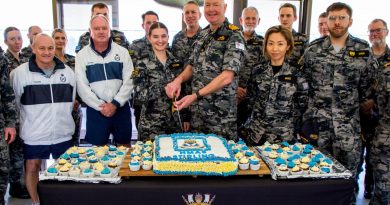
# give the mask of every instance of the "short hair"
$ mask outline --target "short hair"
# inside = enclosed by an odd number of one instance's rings
[[[248,10],[249,11],[254,11],[255,12],[257,16],[259,16],[259,12],[258,11],[255,7],[251,6],[249,7],[247,7],[243,9],[242,14],[246,11]]]
[[[34,47],[35,47],[37,41],[35,40],[42,36],[48,37],[48,38],[52,40],[53,44],[55,44],[54,41],[54,39],[49,35],[44,33],[40,33],[38,34],[34,37],[34,41],[33,41],[31,46]]]
[[[382,19],[376,19],[372,20],[370,24],[380,22],[382,22],[385,28],[388,29],[386,21],[385,21]]]
[[[319,18],[326,18],[327,17],[327,13],[326,12],[322,12],[319,16]]]
[[[142,15],[142,22],[146,21],[145,20],[145,17],[148,15],[155,15],[159,21],[159,17],[158,14],[153,11],[149,10],[151,11],[148,11],[143,14]]]
[[[276,26],[273,26],[269,28],[266,32],[264,39],[263,50],[264,55],[266,58],[270,58],[270,57],[267,51],[267,45],[269,38],[270,35],[275,33],[279,33],[286,39],[288,47],[289,46],[290,46],[287,52],[286,51],[286,56],[290,56],[292,54],[294,47],[294,39],[292,33],[289,29],[285,28],[280,25]]]
[[[67,39],[67,35],[64,29],[59,28],[55,28],[52,33],[51,36],[53,38],[55,37],[53,36],[57,33],[63,33]]]
[[[343,9],[346,9],[348,14],[351,19],[352,15],[352,8],[347,4],[340,2],[336,2],[332,4],[327,8],[326,13],[328,17],[329,15],[329,13],[333,11],[339,11]]]
[[[279,13],[281,9],[284,8],[292,8],[293,10],[294,17],[298,16],[297,15],[297,13],[295,5],[294,5],[290,3],[285,3],[281,5],[279,9]]]
[[[101,9],[106,8],[108,10],[109,9],[107,5],[104,3],[95,3],[97,4],[93,4],[93,6],[91,8],[91,13],[93,13],[94,9],[97,8]]]
[[[198,8],[199,6],[198,2],[194,0],[189,0],[191,1],[186,1],[188,2],[184,3],[183,8],[187,5],[192,4],[197,6]]]
[[[93,20],[99,17],[102,18],[108,23],[108,24],[110,28],[110,24],[109,21],[107,17],[101,14],[97,14],[97,15],[92,16],[90,20],[90,24],[89,22],[90,27],[91,27]]]
[[[16,31],[15,30],[20,32],[21,31],[17,28],[12,26],[8,27],[4,30],[4,41],[6,41],[8,36],[8,33],[12,31]]]
[[[155,29],[160,28],[165,29],[168,34],[168,29],[165,24],[164,24],[160,22],[154,22],[150,27],[148,35],[151,36],[152,31]]]
[[[31,33],[33,28],[36,27],[41,28],[39,26],[33,25],[32,27],[31,25],[28,29],[28,33]]]

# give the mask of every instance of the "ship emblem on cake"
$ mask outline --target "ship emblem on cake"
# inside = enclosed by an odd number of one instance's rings
[[[186,139],[180,146],[180,148],[186,149],[187,148],[202,148],[204,147],[203,143],[202,145],[198,143],[196,139]]]
[[[215,195],[208,194],[195,193],[197,194],[187,194],[186,196],[182,195],[183,200],[185,201],[186,205],[211,205],[215,198]]]

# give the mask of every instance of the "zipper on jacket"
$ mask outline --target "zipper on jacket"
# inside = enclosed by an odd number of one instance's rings
[[[53,110],[54,100],[53,91],[52,84],[52,80],[54,75],[52,74],[49,79],[50,81],[50,85],[51,99],[52,104],[51,104],[52,106],[51,107]],[[52,133],[51,135],[53,138],[54,134],[54,129],[51,129],[51,133]],[[56,115],[51,115],[54,116]]]

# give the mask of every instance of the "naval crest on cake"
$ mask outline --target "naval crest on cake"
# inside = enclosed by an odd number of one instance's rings
[[[179,133],[181,134],[162,135],[156,136],[154,143],[155,154],[153,158],[153,171],[158,174],[179,174],[202,175],[220,175],[224,176],[233,175],[237,172],[237,161],[228,146],[227,141],[223,138],[213,134]]]

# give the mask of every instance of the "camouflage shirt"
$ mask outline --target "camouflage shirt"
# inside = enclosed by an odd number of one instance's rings
[[[298,61],[300,60],[309,44],[309,39],[307,35],[297,32],[293,29],[292,32],[294,40],[294,48],[293,52],[289,58],[290,63],[295,66],[298,66]]]
[[[194,48],[194,44],[198,37],[202,29],[200,27],[195,35],[191,37],[187,37],[186,32],[186,30],[178,32],[174,37],[173,39],[172,46],[172,54],[179,60],[184,63],[186,63]]]
[[[31,58],[32,54],[33,56],[33,52],[31,46],[29,46],[22,48],[21,53],[21,54],[23,57],[28,59]]]
[[[340,140],[340,148],[345,151],[351,151],[356,148],[355,146],[360,134],[359,109],[360,103],[367,99],[372,97],[372,86],[374,82],[375,74],[378,67],[376,60],[371,55],[369,46],[367,42],[349,35],[345,46],[338,53],[331,44],[330,37],[321,38],[312,43],[310,47],[306,50],[301,63],[304,67],[304,72],[309,84],[309,93],[308,108],[304,115],[304,120],[309,119],[315,119],[320,126],[318,132],[328,131],[331,127],[336,138]]]
[[[17,67],[22,64],[26,62],[28,62],[29,59],[24,56],[20,53],[19,54],[19,60],[14,57],[12,53],[8,50],[7,50],[5,54],[6,59],[7,57],[8,63],[8,69],[9,73]]]
[[[172,99],[168,98],[164,91],[164,87],[183,71],[183,64],[178,60],[169,52],[167,51],[168,58],[165,65],[159,61],[153,52],[148,55],[141,56],[137,61],[135,68],[132,74],[133,84],[139,88],[138,99],[141,104],[142,102],[142,108],[139,126],[138,125],[140,139],[150,139],[158,134],[178,132],[180,131],[180,127],[179,120],[175,119],[176,115],[172,110]]]
[[[195,44],[193,52],[188,62],[192,65],[192,89],[194,92],[200,90],[208,84],[225,70],[233,71],[237,75],[244,60],[245,42],[242,34],[236,26],[229,23],[226,18],[224,22],[217,30],[213,31],[208,27],[202,30],[199,40]],[[190,108],[192,120],[191,125],[195,132],[211,133],[215,133],[228,139],[237,139],[237,126],[236,122],[237,116],[237,109],[236,92],[238,84],[238,79],[236,76],[233,81],[228,85],[217,91],[204,97],[200,100],[192,104]]]
[[[127,49],[129,48],[129,43],[126,37],[123,32],[116,30],[111,30],[111,35],[113,42],[114,42],[123,47]],[[80,36],[78,44],[75,49],[76,54],[77,53],[84,47],[89,44],[90,38],[90,32],[86,32]]]
[[[68,65],[72,70],[75,70],[75,56],[67,54],[65,54],[65,60],[64,64]]]
[[[260,35],[257,35],[254,31],[251,37],[251,38],[246,41],[247,50],[245,54],[245,62],[244,66],[240,69],[239,76],[239,87],[247,88],[247,83],[250,78],[251,72],[255,65],[260,63],[263,59],[264,58],[262,48],[263,50],[264,37]]]
[[[265,61],[253,68],[251,86],[253,88],[250,95],[254,97],[250,99],[252,105],[254,105],[251,117],[244,126],[246,132],[242,133],[251,139],[255,143],[266,140],[272,143],[276,143],[282,141],[292,141],[299,125],[300,125],[301,117],[306,106],[308,89],[308,84],[302,73],[302,71],[293,67],[286,61],[283,65],[279,72],[275,73],[269,61]]]
[[[5,55],[0,55],[0,130],[1,130],[6,127],[15,127],[15,124],[17,120],[17,116],[15,97],[12,87],[10,82],[8,68],[8,64],[7,59],[3,56]],[[0,136],[3,137],[3,133],[1,133]]]

